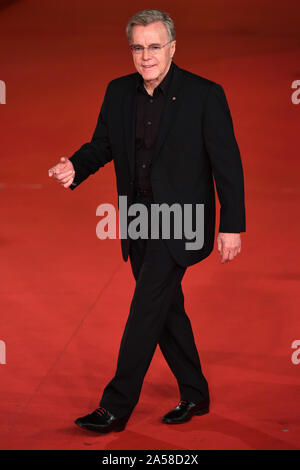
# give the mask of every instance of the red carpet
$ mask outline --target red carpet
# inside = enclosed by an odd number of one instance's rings
[[[300,365],[291,363],[292,342],[300,339],[299,290],[300,273],[298,268],[300,227],[297,217],[299,205],[299,131],[300,105],[291,103],[292,81],[300,79],[299,2],[291,1],[288,5],[269,1],[185,2],[163,1],[153,6],[170,12],[177,29],[177,47],[174,62],[181,67],[222,84],[228,99],[241,152],[245,176],[247,232],[242,235],[242,252],[231,263],[221,264],[216,247],[210,258],[188,269],[183,281],[187,312],[191,320],[200,357],[211,391],[211,413],[179,426],[168,426],[160,422],[160,417],[177,403],[179,397],[176,383],[158,348],[145,379],[140,400],[124,432],[100,436],[78,429],[72,421],[96,407],[104,387],[114,374],[118,348],[129,310],[134,283],[129,264],[122,261],[119,239],[100,241],[96,236],[96,207],[102,202],[118,203],[112,162],[74,191],[66,190],[48,178],[48,169],[64,155],[69,156],[92,136],[107,82],[113,78],[135,71],[125,35],[125,24],[133,12],[150,6],[133,0],[129,7],[119,0],[103,7],[97,0],[48,2],[21,1],[0,3],[1,78],[6,84],[6,104],[1,104],[0,249],[1,268],[0,277],[1,306],[0,339],[6,343],[6,364],[0,364],[0,449],[300,449]]]

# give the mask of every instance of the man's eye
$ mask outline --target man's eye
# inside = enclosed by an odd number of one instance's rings
[[[158,45],[154,45],[150,46],[150,49],[153,50],[159,50],[160,48],[160,46]]]
[[[139,51],[143,50],[143,47],[139,46],[135,46],[134,49],[135,51]]]

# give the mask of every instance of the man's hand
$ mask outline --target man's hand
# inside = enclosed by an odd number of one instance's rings
[[[217,237],[217,244],[218,250],[222,258],[221,263],[227,262],[233,259],[237,254],[241,252],[241,238],[240,233],[222,233],[220,232]]]
[[[75,175],[75,171],[73,165],[71,161],[65,157],[61,157],[60,162],[53,167],[48,170],[48,173],[49,177],[54,177],[56,181],[60,183],[64,188],[68,188],[72,183],[74,179]]]

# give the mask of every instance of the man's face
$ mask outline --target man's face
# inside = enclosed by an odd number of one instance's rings
[[[176,41],[172,41],[154,54],[149,53],[148,48],[137,54],[133,52],[133,58],[134,64],[137,70],[143,77],[144,81],[156,81],[159,83],[165,75],[170,65],[175,49]],[[141,25],[134,25],[132,29],[131,44],[147,47],[153,44],[162,46],[169,42],[169,36],[165,25],[160,21],[145,26]]]

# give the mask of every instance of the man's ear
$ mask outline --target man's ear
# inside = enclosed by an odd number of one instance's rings
[[[171,45],[172,50],[172,54],[171,52],[172,55],[172,59],[175,53],[176,47],[176,41],[177,40],[173,41]]]

